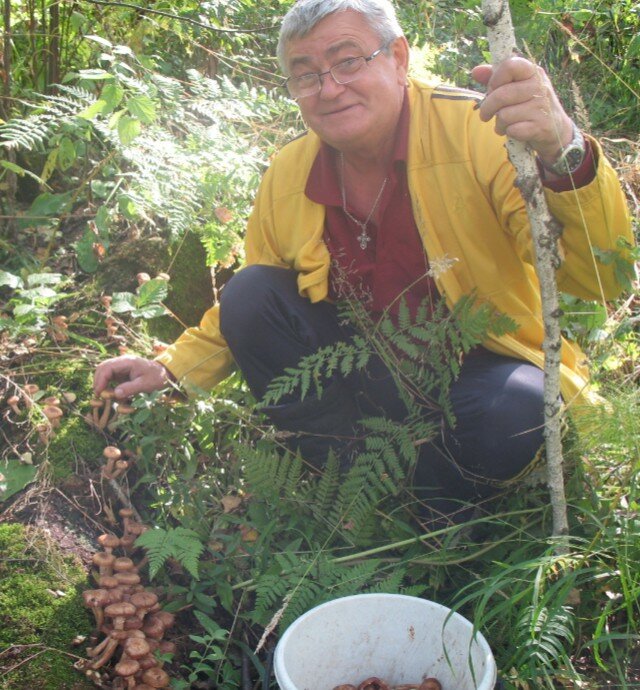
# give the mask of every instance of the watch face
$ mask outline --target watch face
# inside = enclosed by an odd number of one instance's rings
[[[565,152],[564,158],[563,162],[565,167],[568,172],[572,172],[578,168],[582,162],[585,153],[583,148],[579,146],[574,146]]]

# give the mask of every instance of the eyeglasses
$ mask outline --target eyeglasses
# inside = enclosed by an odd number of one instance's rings
[[[358,79],[363,73],[363,67],[380,54],[389,46],[390,42],[385,44],[375,51],[368,57],[363,56],[350,58],[338,63],[325,72],[304,74],[298,77],[290,77],[284,82],[291,97],[295,99],[305,98],[317,94],[322,89],[322,77],[330,74],[336,83],[340,85],[348,84]]]

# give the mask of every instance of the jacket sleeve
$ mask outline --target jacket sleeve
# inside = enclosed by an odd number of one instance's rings
[[[199,326],[188,329],[156,359],[168,369],[180,384],[188,390],[209,390],[231,373],[233,366],[233,358],[220,329],[220,304],[214,304],[202,317]],[[268,170],[261,183],[248,223],[245,241],[245,266],[256,263],[282,266],[285,265],[277,255],[264,208],[270,206],[267,200],[269,196],[271,174]]]
[[[616,278],[613,262],[604,263],[602,259],[603,253],[619,252],[622,259],[630,261],[627,250],[620,246],[619,239],[623,240],[630,246],[634,242],[629,210],[620,184],[616,174],[596,140],[591,139],[596,165],[596,176],[592,182],[578,189],[557,193],[547,189],[546,195],[551,213],[563,224],[561,245],[564,255],[563,265],[558,272],[558,288],[584,299],[604,300],[616,298],[623,288]]]
[[[597,141],[591,139],[596,165],[596,174],[592,182],[578,189],[562,192],[554,192],[545,188],[545,193],[551,214],[562,224],[560,249],[563,262],[557,273],[558,289],[588,300],[614,299],[623,288],[616,279],[613,262],[602,262],[603,253],[620,252],[623,259],[628,252],[620,248],[619,238],[632,245],[633,239],[630,216],[621,186],[614,170],[605,157]],[[515,171],[506,157],[502,137],[492,136],[500,142],[490,141],[491,133],[483,128],[471,136],[474,158],[483,170],[482,177],[486,180],[494,210],[502,227],[516,238],[519,254],[524,261],[534,263],[531,229],[522,197],[515,185]]]

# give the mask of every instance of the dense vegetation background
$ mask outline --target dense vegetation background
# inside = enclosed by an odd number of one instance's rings
[[[72,640],[90,633],[92,624],[79,592],[95,585],[87,575],[100,532],[122,532],[117,510],[131,503],[151,530],[141,538],[150,564],[141,573],[178,619],[170,635],[178,648],[166,658],[174,688],[269,687],[272,650],[278,633],[301,612],[326,599],[361,591],[398,591],[418,594],[458,608],[485,633],[509,688],[640,687],[640,569],[638,284],[632,271],[621,268],[628,290],[618,303],[585,303],[565,297],[564,328],[589,351],[596,383],[609,401],[579,438],[572,434],[566,448],[571,534],[568,551],[559,556],[550,535],[550,511],[544,486],[506,496],[469,531],[425,532],[415,518],[405,478],[412,456],[412,431],[371,419],[368,465],[341,482],[331,464],[322,478],[309,473],[300,461],[277,453],[279,439],[264,424],[237,376],[214,392],[188,401],[175,396],[143,396],[101,428],[91,421],[91,378],[96,362],[124,351],[150,356],[199,317],[229,274],[242,260],[242,234],[256,186],[273,152],[303,128],[294,104],[284,96],[273,56],[279,21],[292,1],[133,2],[4,0],[1,40],[0,167],[0,689],[89,687],[72,664],[87,655]],[[523,50],[547,68],[565,103],[584,129],[598,135],[622,179],[637,230],[640,189],[640,7],[631,0],[516,0],[511,7]],[[479,9],[472,1],[397,2],[418,73],[470,88],[469,68],[487,57]],[[117,445],[129,458],[126,472],[111,480],[102,470],[106,445]],[[64,413],[60,423],[45,416],[53,397]]]

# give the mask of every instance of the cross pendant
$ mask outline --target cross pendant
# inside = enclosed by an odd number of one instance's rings
[[[357,238],[357,239],[362,250],[366,250],[368,245],[372,238],[367,234],[366,229],[367,228],[363,228],[361,234]]]

